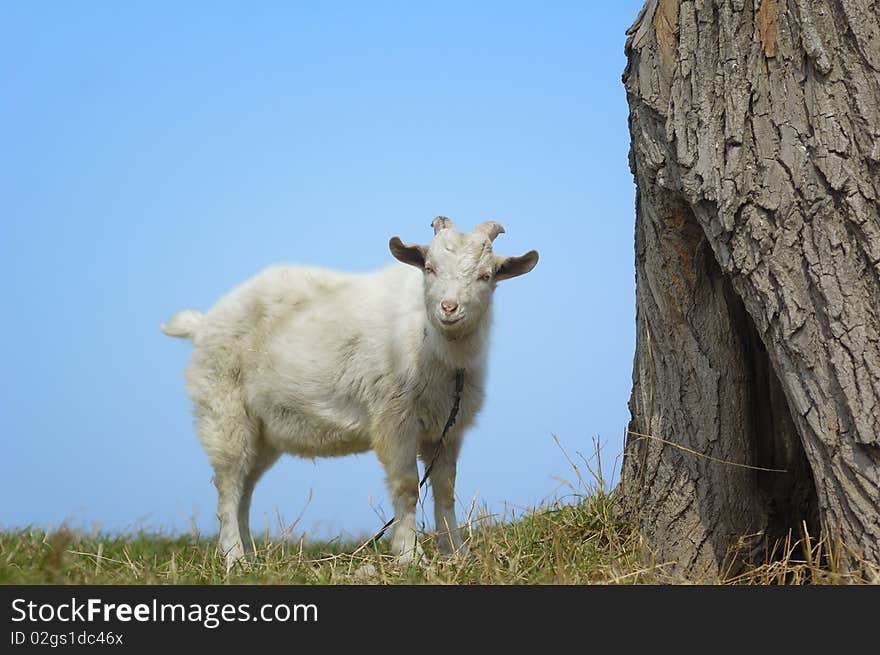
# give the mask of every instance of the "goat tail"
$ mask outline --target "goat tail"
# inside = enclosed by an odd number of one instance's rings
[[[192,310],[184,310],[177,312],[171,316],[167,323],[161,324],[160,329],[165,335],[178,338],[192,339],[194,336],[201,322],[203,316],[200,312]]]

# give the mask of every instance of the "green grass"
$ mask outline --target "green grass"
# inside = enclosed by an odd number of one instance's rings
[[[143,532],[125,536],[85,535],[64,529],[50,533],[40,530],[23,530],[0,533],[0,583],[5,584],[454,584],[591,584],[660,582],[657,568],[643,565],[636,531],[617,515],[612,497],[598,492],[569,505],[555,503],[510,522],[496,522],[483,515],[468,534],[471,558],[446,560],[438,559],[430,534],[424,538],[425,557],[421,564],[400,569],[386,552],[386,545],[358,550],[360,543],[312,543],[290,539],[260,540],[256,545],[258,559],[247,567],[237,567],[228,573],[217,554],[215,537],[167,536]]]
[[[52,532],[30,529],[0,533],[0,584],[663,584],[684,582],[671,574],[669,565],[653,562],[635,527],[625,519],[612,494],[605,494],[601,489],[575,498],[571,504],[556,503],[534,510],[514,520],[500,521],[484,514],[475,519],[467,535],[471,558],[446,560],[438,558],[431,534],[424,535],[425,558],[417,565],[400,568],[388,554],[385,542],[371,549],[360,542],[313,543],[288,538],[262,539],[256,543],[257,560],[228,572],[216,549],[216,537],[160,535],[144,532],[128,535],[86,535],[65,529]],[[859,574],[841,572],[837,551],[822,540],[812,540],[807,536],[799,541],[791,539],[779,545],[772,560],[721,580],[703,580],[708,583],[759,584],[819,584],[880,583],[880,571],[866,563]]]

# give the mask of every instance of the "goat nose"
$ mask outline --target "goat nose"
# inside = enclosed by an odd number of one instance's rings
[[[458,303],[454,301],[450,300],[443,300],[441,303],[441,307],[446,314],[452,314],[458,307]]]

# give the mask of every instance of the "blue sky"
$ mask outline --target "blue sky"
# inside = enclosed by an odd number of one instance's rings
[[[217,532],[210,466],[195,435],[182,376],[190,345],[162,336],[158,325],[179,308],[207,309],[221,294],[270,264],[291,261],[365,272],[389,263],[388,238],[427,243],[433,216],[444,214],[466,229],[489,218],[507,227],[494,246],[503,255],[538,249],[542,259],[533,273],[498,286],[486,406],[462,450],[457,492],[464,505],[476,498],[494,513],[516,512],[571,492],[559,480],[576,478],[553,437],[574,457],[591,454],[593,436],[601,439],[606,477],[616,476],[626,423],[634,342],[633,187],[627,161],[627,108],[622,84],[624,34],[642,2],[606,3],[163,3],[159,2],[3,3],[0,12],[0,288],[5,307],[0,330],[3,436],[0,463],[0,527],[72,525],[109,531],[152,530]],[[303,516],[294,530],[323,538],[366,534],[381,525],[377,512],[391,515],[380,465],[370,453],[331,461],[283,458],[257,486],[252,514],[255,531]]]

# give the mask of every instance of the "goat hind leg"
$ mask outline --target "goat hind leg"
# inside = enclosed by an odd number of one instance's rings
[[[241,406],[240,411],[213,412],[204,410],[197,416],[197,427],[200,438],[214,470],[213,481],[218,493],[217,517],[220,523],[219,545],[220,553],[226,559],[227,570],[244,558],[245,551],[239,519],[245,498],[248,476],[252,466],[258,430]]]
[[[254,550],[250,527],[249,516],[253,492],[257,482],[268,469],[276,462],[280,455],[278,451],[263,443],[257,446],[256,451],[250,461],[250,466],[245,478],[238,508],[238,524],[246,558],[253,558]]]

